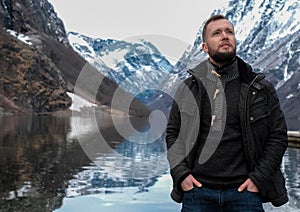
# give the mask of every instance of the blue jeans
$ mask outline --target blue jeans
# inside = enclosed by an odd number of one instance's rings
[[[195,187],[191,190],[184,193],[182,205],[182,212],[264,212],[261,199],[258,193],[248,192],[250,191],[245,190],[239,193],[237,188],[231,189],[213,189],[204,187],[200,188]]]

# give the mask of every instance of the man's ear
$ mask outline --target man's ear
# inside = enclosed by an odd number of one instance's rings
[[[205,53],[208,53],[208,48],[206,43],[204,41],[202,44],[202,48]]]

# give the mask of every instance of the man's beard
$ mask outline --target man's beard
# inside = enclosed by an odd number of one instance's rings
[[[212,59],[216,62],[222,64],[229,62],[230,62],[234,59],[236,55],[236,51],[234,50],[231,52],[225,52],[227,53],[222,52],[218,52],[214,54],[209,54]]]

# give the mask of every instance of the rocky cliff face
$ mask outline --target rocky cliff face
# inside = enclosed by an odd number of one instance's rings
[[[63,79],[60,71],[48,56],[38,53],[34,48],[24,43],[13,37],[2,29],[1,29],[0,49],[1,47],[0,56],[0,96],[1,100],[0,105],[5,111],[16,112],[32,112],[41,113],[55,111],[68,108],[71,104],[71,100],[66,93],[67,85]]]
[[[73,92],[77,79],[87,62],[71,48],[68,41],[63,23],[57,16],[51,4],[46,0],[0,0],[0,64],[1,68],[0,73],[0,108],[6,112],[11,112],[15,113],[24,112],[45,113],[67,109],[71,104],[71,98],[65,93],[69,91]],[[103,78],[101,86],[96,92],[94,101],[99,104],[110,106],[114,93],[118,86],[115,82],[105,77],[91,67],[88,70],[91,79],[96,78]],[[148,109],[140,102],[134,99],[131,105],[129,113],[142,115],[148,113]],[[87,90],[81,90],[81,96],[87,98],[96,91]],[[127,110],[127,108],[122,108],[123,101],[115,104],[116,109]],[[131,98],[129,94],[121,90],[121,92],[124,98]]]
[[[42,34],[55,38],[59,41],[66,40],[66,34],[62,20],[58,18],[54,10],[52,5],[46,0],[0,0],[0,19],[2,24],[4,28],[13,30],[20,33],[33,35]]]
[[[62,21],[58,19],[51,5],[46,1],[35,1],[31,0],[27,1],[1,0],[0,5],[0,64],[1,68],[0,73],[0,106],[4,111],[16,113],[23,112],[32,112],[39,113],[50,112],[68,108],[71,104],[71,100],[66,93],[67,89],[67,83],[63,78],[61,72],[52,59],[45,53],[42,38],[48,37],[58,42],[67,42]]]

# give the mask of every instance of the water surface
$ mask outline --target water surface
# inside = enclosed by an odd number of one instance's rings
[[[143,133],[148,129],[148,121],[138,118],[130,120],[135,129],[127,130],[125,136],[121,129],[129,124],[122,116],[112,119],[108,114],[102,114],[96,118],[88,116],[62,117],[40,116],[27,116],[1,117],[0,119],[0,211],[56,211],[60,212],[71,211],[111,211],[116,212],[121,211],[179,211],[180,206],[172,201],[169,196],[172,184],[169,173],[165,152],[164,135],[156,140],[157,135],[151,135]],[[284,157],[282,168],[286,178],[290,200],[286,205],[276,209],[267,204],[263,205],[267,211],[300,211],[300,150],[289,148]],[[116,122],[118,122],[118,129],[115,128]]]

